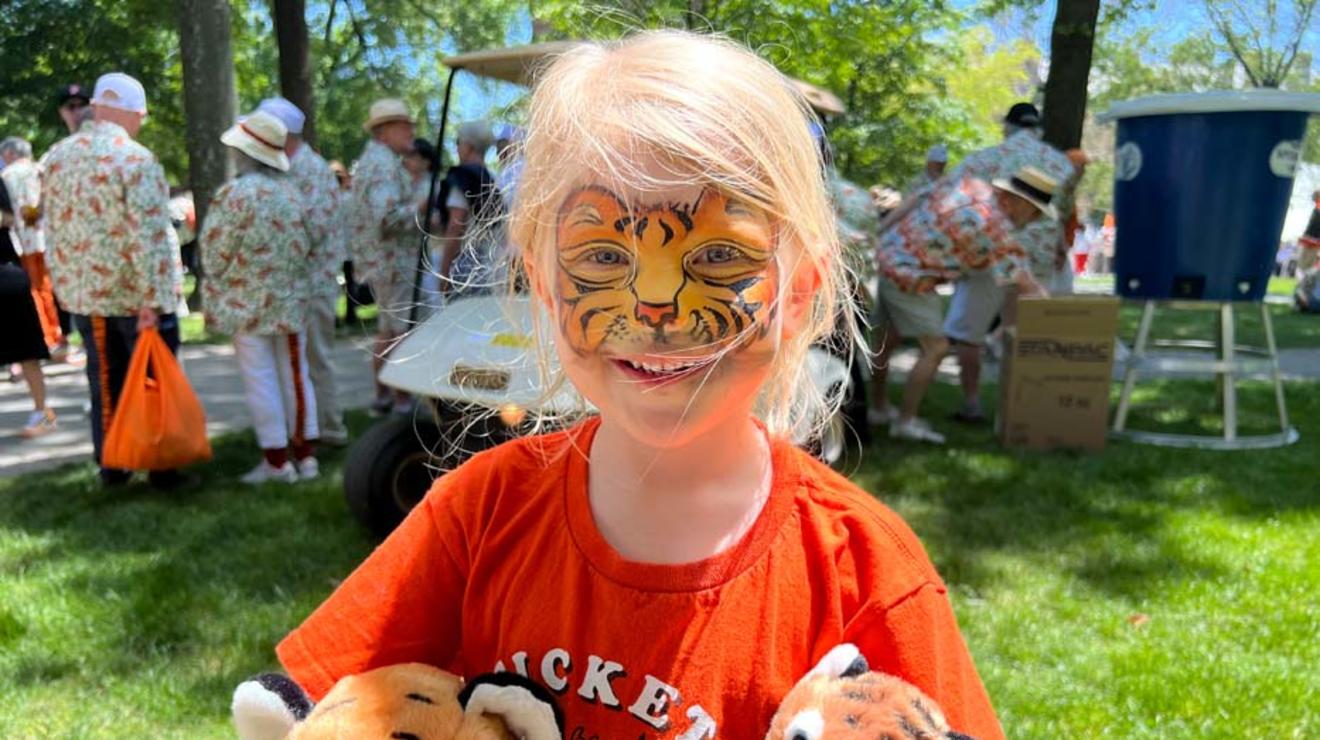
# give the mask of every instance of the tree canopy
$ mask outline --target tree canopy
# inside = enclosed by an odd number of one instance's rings
[[[954,158],[998,140],[998,116],[1013,100],[1036,97],[1030,69],[1044,54],[1028,40],[997,38],[973,16],[945,1],[897,0],[881,3],[852,0],[622,0],[590,5],[570,0],[470,0],[462,3],[415,0],[308,0],[306,11],[319,147],[327,157],[350,161],[359,154],[364,136],[360,126],[371,100],[387,95],[403,98],[421,114],[423,135],[437,122],[445,78],[439,60],[453,53],[538,39],[618,37],[636,28],[677,27],[721,32],[752,47],[786,73],[835,91],[849,110],[828,124],[840,169],[857,183],[899,185],[920,169],[925,150],[938,141],[948,145]],[[187,173],[178,36],[172,0],[11,0],[0,5],[0,45],[7,63],[0,70],[6,105],[0,109],[0,135],[24,135],[40,152],[65,133],[55,110],[56,89],[72,81],[90,85],[100,73],[117,69],[137,76],[147,87],[151,116],[140,137],[161,158],[173,182],[183,184]],[[1118,100],[1156,92],[1246,85],[1222,39],[1215,37],[1208,17],[1188,38],[1164,50],[1152,42],[1151,31],[1121,32],[1128,14],[1150,7],[1150,0],[1107,0],[1102,4],[1089,106],[1095,112]],[[249,110],[263,97],[279,92],[278,55],[269,0],[232,0],[231,33],[240,110]],[[1305,47],[1282,87],[1293,89],[1318,88]],[[1017,8],[1030,15],[1040,7],[1015,0],[993,0],[978,10]],[[1320,161],[1320,136],[1312,136],[1304,156]],[[1104,161],[1087,180],[1103,189]]]

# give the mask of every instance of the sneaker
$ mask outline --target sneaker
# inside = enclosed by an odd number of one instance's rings
[[[166,470],[164,471],[153,471],[148,473],[148,483],[155,490],[165,492],[182,492],[199,488],[202,481],[199,476],[177,470]]]
[[[309,456],[297,462],[297,472],[298,480],[305,481],[313,480],[319,477],[320,473],[318,460],[314,457]]]
[[[52,410],[48,408],[43,410],[30,412],[26,425],[21,429],[21,436],[25,438],[35,438],[48,433],[56,429],[58,425],[56,416]]]
[[[983,425],[989,422],[987,418],[979,407],[974,407],[965,405],[956,412],[950,415],[949,419],[962,423],[972,425]]]
[[[106,468],[99,469],[99,477],[103,488],[110,489],[119,488],[125,486],[131,481],[133,474],[131,471]]]
[[[241,482],[251,485],[257,485],[272,481],[288,483],[295,483],[299,477],[298,471],[292,463],[286,461],[281,467],[275,467],[263,458],[257,466],[240,478]]]
[[[925,420],[914,418],[904,421],[897,421],[890,427],[890,436],[893,438],[927,442],[935,444],[942,444],[946,441],[944,435],[934,431]]]
[[[867,411],[867,421],[870,426],[885,427],[890,426],[898,420],[899,416],[898,410],[892,406],[887,406],[883,409],[877,409],[873,407],[869,407]]]

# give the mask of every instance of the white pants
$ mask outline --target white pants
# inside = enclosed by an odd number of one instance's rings
[[[246,400],[252,415],[259,444],[263,450],[287,448],[292,443],[314,440],[319,436],[316,403],[306,360],[306,334],[272,335],[237,334],[234,338],[236,357],[243,376]]]
[[[343,437],[347,433],[337,399],[331,351],[333,347],[336,295],[314,297],[310,302],[307,335],[307,363],[315,399],[316,413],[320,435]]]

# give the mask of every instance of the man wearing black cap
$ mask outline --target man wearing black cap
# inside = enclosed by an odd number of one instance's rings
[[[58,104],[58,111],[70,134],[76,133],[82,123],[91,119],[90,102],[91,98],[86,89],[80,84],[72,83],[61,87],[57,96]]]
[[[91,99],[89,91],[77,82],[60,86],[57,92],[57,110],[70,135],[75,134],[83,124],[92,119],[93,113],[90,104]],[[66,339],[72,335],[74,330],[72,315],[63,306],[57,293],[55,299],[59,326],[64,343],[53,352],[53,357],[64,359],[74,364],[80,364],[84,359],[78,351],[69,347]],[[44,154],[38,166],[44,171],[46,159]]]
[[[970,273],[958,281],[944,325],[944,333],[953,344],[959,363],[960,383],[964,393],[963,406],[953,415],[956,420],[972,423],[985,422],[979,398],[982,344],[1007,297],[1006,289],[987,273]],[[1068,156],[1040,140],[1041,117],[1037,107],[1027,101],[1012,105],[1002,121],[1004,141],[998,145],[969,154],[950,174],[954,178],[971,176],[985,181],[1010,177],[1026,165],[1036,167],[1058,182],[1061,191],[1057,202],[1065,200],[1075,185],[1078,174]],[[1054,271],[1055,246],[1063,239],[1063,225],[1056,216],[1034,220],[1014,234],[1015,240],[1027,251],[1033,277],[1042,285],[1050,286]]]
[[[1028,102],[1020,102],[1011,106],[1003,121],[1004,125],[1003,135],[1006,140],[1013,134],[1024,129],[1030,130],[1039,128],[1041,124],[1041,116],[1036,106]]]

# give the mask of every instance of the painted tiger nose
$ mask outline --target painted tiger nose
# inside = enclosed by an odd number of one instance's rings
[[[639,301],[636,306],[635,314],[637,319],[648,326],[657,327],[674,320],[676,316],[676,311],[673,304],[654,304]]]

